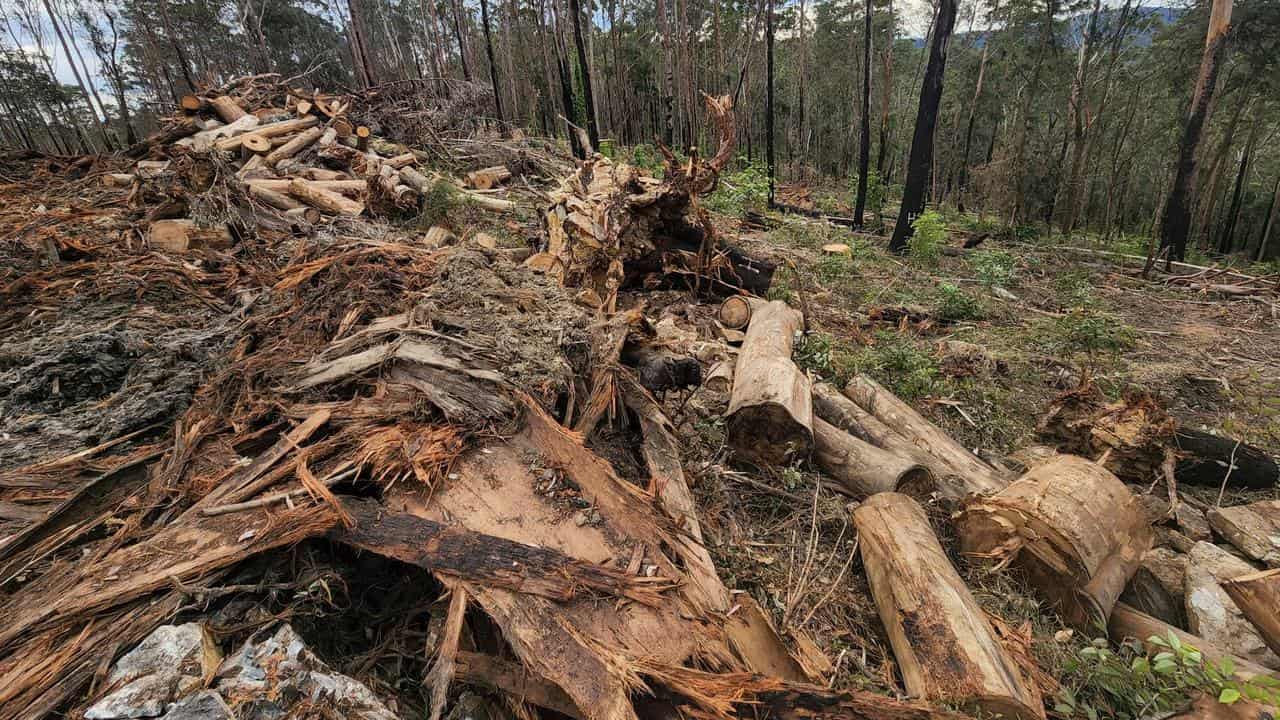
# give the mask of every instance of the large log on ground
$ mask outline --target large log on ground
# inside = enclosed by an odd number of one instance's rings
[[[834,488],[856,498],[863,498],[877,493],[897,491],[916,497],[925,497],[933,491],[934,485],[932,475],[924,466],[907,457],[899,456],[858,439],[818,417],[813,417],[814,442],[814,460],[823,471],[838,481]]]
[[[227,249],[234,243],[234,239],[225,224],[214,227],[201,227],[191,220],[182,218],[154,220],[149,226],[147,237],[148,245],[153,249],[176,253],[182,253],[197,249]]]
[[[1176,469],[1176,478],[1180,482],[1218,487],[1226,479],[1231,487],[1245,487],[1253,489],[1270,489],[1275,487],[1280,480],[1280,466],[1265,452],[1255,447],[1231,438],[1223,437],[1181,426],[1176,431],[1173,439],[1180,456]]]
[[[1221,583],[1222,587],[1257,631],[1272,652],[1280,656],[1280,569],[1271,569],[1248,574],[1227,580]]]
[[[754,314],[738,358],[728,411],[727,440],[739,457],[758,465],[784,465],[793,459],[808,457],[813,448],[812,411],[809,381],[791,359],[795,333],[800,331],[803,321],[801,313],[780,301],[771,301]]]
[[[222,121],[229,124],[238,120],[246,115],[245,110],[239,106],[235,99],[229,96],[218,96],[209,100],[209,104]]]
[[[1028,681],[1004,649],[990,623],[951,564],[936,537],[920,504],[903,494],[887,492],[872,496],[853,512],[862,558],[872,593],[909,694],[934,701],[953,702],[980,713],[1019,719],[1044,718],[1042,702],[1036,686]]]
[[[901,436],[828,383],[815,383],[813,387],[813,407],[815,415],[841,430],[866,443],[902,458],[907,458],[927,469],[931,476],[931,492],[941,483],[957,488],[963,485],[963,481],[955,477],[957,473],[955,468]],[[916,490],[904,491],[908,494],[916,496]]]
[[[311,182],[299,179],[293,179],[289,186],[289,193],[306,203],[321,210],[332,214],[358,216],[365,210],[363,202],[347,198],[335,192],[314,186]]]
[[[1153,534],[1147,517],[1132,492],[1108,470],[1082,457],[1061,454],[1032,469],[995,496],[971,498],[958,516],[956,525],[963,554],[993,561],[1000,566],[1015,563],[1024,569],[1035,587],[1057,607],[1067,621],[1088,631],[1104,623],[1121,592],[1152,544]]]
[[[252,135],[268,139],[291,134],[314,126],[320,123],[319,118],[311,117],[295,118],[257,126],[252,129]],[[215,142],[213,147],[219,150],[238,150],[244,141],[245,135],[241,134],[233,137],[225,137]]]
[[[1223,659],[1229,658],[1234,666],[1236,678],[1246,680],[1260,676],[1277,676],[1276,672],[1247,659],[1235,655],[1231,651],[1139,611],[1119,601],[1114,607],[1107,625],[1109,635],[1113,641],[1118,643],[1128,639],[1136,639],[1147,645],[1148,652],[1155,653],[1167,649],[1150,642],[1153,637],[1166,639],[1172,634],[1182,643],[1200,650],[1205,661],[1220,665]]]
[[[318,127],[312,127],[296,135],[280,146],[271,151],[264,159],[264,163],[269,167],[275,167],[280,161],[294,156],[319,139],[324,131]]]
[[[875,381],[859,374],[851,380],[844,391],[847,396],[887,427],[920,449],[933,455],[953,469],[951,476],[937,476],[940,492],[951,497],[963,497],[970,494],[995,494],[1009,485],[1008,480]]]

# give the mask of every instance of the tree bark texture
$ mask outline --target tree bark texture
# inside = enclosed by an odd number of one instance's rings
[[[812,411],[809,381],[791,359],[794,337],[802,328],[803,318],[800,312],[779,301],[772,301],[754,311],[737,362],[728,411],[727,440],[739,457],[761,466],[785,465],[794,459],[808,457],[813,448]]]
[[[907,693],[934,701],[953,702],[980,713],[1026,720],[1044,717],[1042,700],[1035,685],[1029,681],[1004,649],[986,617],[955,570],[936,537],[921,506],[907,495],[887,492],[874,495],[852,512],[859,535],[859,546],[873,597],[899,666]]]
[[[937,22],[931,43],[928,61],[921,87],[919,104],[899,215],[889,246],[892,251],[900,253],[906,251],[908,238],[913,234],[912,222],[924,210],[926,190],[932,165],[934,136],[942,93],[947,51],[957,11],[957,0],[940,0]]]

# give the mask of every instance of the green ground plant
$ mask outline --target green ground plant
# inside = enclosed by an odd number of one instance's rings
[[[938,316],[947,321],[962,321],[982,319],[986,314],[981,300],[952,283],[941,283],[937,289],[935,306]]]
[[[1004,251],[978,251],[973,253],[968,257],[967,261],[979,282],[988,287],[996,286],[1009,287],[1014,284],[1016,263],[1012,254]]]
[[[737,171],[721,177],[718,188],[707,199],[707,206],[717,212],[732,215],[741,215],[748,210],[762,210],[766,207],[768,198],[768,178],[765,166],[739,158],[741,168]]]
[[[446,224],[450,215],[461,205],[462,198],[453,185],[443,180],[438,180],[429,187],[423,197],[421,208],[416,222],[419,227],[425,229],[437,225]]]
[[[930,210],[923,213],[912,223],[914,232],[908,242],[909,253],[912,258],[920,264],[929,266],[936,265],[947,237],[947,228],[945,220],[938,212]]]

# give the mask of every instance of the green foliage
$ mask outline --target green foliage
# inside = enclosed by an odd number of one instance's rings
[[[874,170],[869,170],[867,181],[867,190],[865,210],[878,215],[882,212],[886,197],[887,188],[881,176]],[[851,193],[854,203],[856,199],[859,177],[855,175],[850,180]]]
[[[646,169],[654,173],[660,173],[663,168],[663,159],[654,146],[649,144],[641,143],[630,148],[630,164],[640,168]]]
[[[1064,316],[1054,320],[1050,334],[1051,345],[1058,351],[1070,354],[1081,353],[1092,356],[1101,353],[1119,353],[1132,345],[1134,340],[1133,330],[1111,314],[1093,308],[1076,307]]]
[[[1196,695],[1206,694],[1225,704],[1232,704],[1244,698],[1274,705],[1280,698],[1280,681],[1267,677],[1259,677],[1247,682],[1235,678],[1233,662],[1227,657],[1220,663],[1209,662],[1197,648],[1182,642],[1171,631],[1167,637],[1152,636],[1148,642],[1160,649],[1149,657],[1141,643],[1126,643],[1113,652],[1105,640],[1100,639],[1081,649],[1064,667],[1063,686],[1056,699],[1055,712],[1067,718],[1079,717],[1091,720],[1101,717],[1132,719],[1164,715],[1183,706]]]
[[[909,255],[921,264],[930,265],[936,264],[947,237],[947,229],[944,218],[935,211],[926,211],[916,218],[912,225],[914,233],[908,240]]]
[[[446,223],[450,215],[461,203],[462,197],[451,184],[443,180],[438,180],[430,186],[423,197],[420,214],[417,219],[418,227],[425,228]]]
[[[741,170],[721,177],[718,188],[707,199],[707,205],[713,210],[727,214],[740,215],[748,209],[761,210],[766,206],[768,197],[768,180],[767,169],[763,164],[748,162],[740,157]]]
[[[846,283],[856,275],[856,267],[851,253],[826,254],[814,264],[814,273],[818,280],[825,285],[837,285]]]
[[[938,286],[937,291],[936,311],[942,319],[950,321],[980,320],[985,314],[983,306],[980,300],[954,284],[948,283],[943,283]]]
[[[986,287],[999,286],[1007,287],[1014,283],[1015,260],[1010,253],[1002,251],[978,251],[971,254],[968,259],[968,263],[973,270],[977,279]]]
[[[607,138],[605,139],[601,139],[599,148],[598,149],[600,153],[611,160],[616,160],[618,157],[618,149],[616,141],[612,139]]]
[[[826,332],[811,332],[802,337],[796,348],[793,356],[796,363],[800,368],[842,386],[855,373],[855,358],[850,348]]]
[[[942,382],[939,369],[934,358],[914,345],[908,338],[893,332],[883,331],[876,334],[874,343],[863,348],[850,359],[850,371],[864,373],[879,381],[898,396],[908,400],[919,398],[936,392]]]
[[[784,266],[777,269],[774,274],[772,282],[766,294],[767,299],[772,300],[779,300],[790,303],[794,298],[795,294],[792,285],[794,278],[793,273],[790,268]]]

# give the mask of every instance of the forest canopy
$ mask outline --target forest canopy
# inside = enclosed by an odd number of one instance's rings
[[[894,198],[906,177],[923,76],[941,5],[914,4],[855,0],[655,0],[2,0],[4,28],[0,41],[0,144],[58,153],[99,152],[131,144],[171,113],[182,95],[245,75],[273,73],[319,89],[356,88],[409,79],[452,78],[496,87],[491,109],[493,121],[575,143],[565,120],[588,130],[600,149],[633,148],[648,154],[657,140],[682,150],[709,143],[699,93],[731,95],[736,106],[741,164],[763,164],[767,141],[768,30],[772,29],[775,169],[781,181],[830,182],[857,187],[861,125],[869,126],[869,183]],[[1159,234],[1172,188],[1187,178],[1186,233],[1194,251],[1238,254],[1260,260],[1279,252],[1263,241],[1280,192],[1280,155],[1276,151],[1280,1],[1235,1],[1188,172],[1179,173],[1212,3],[1153,5],[1133,0],[965,0],[959,3],[946,49],[945,81],[936,113],[926,201],[977,211],[1010,228],[1037,226],[1067,235],[1084,231],[1139,246]]]

